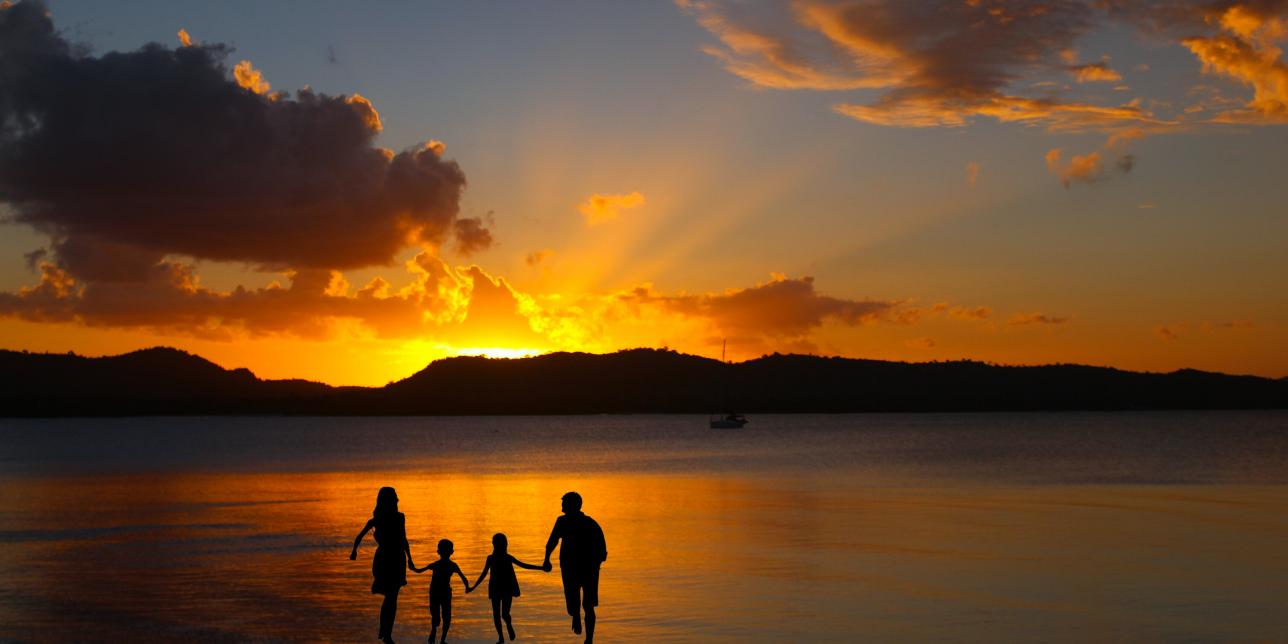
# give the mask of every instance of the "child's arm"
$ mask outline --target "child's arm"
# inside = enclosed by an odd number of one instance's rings
[[[472,590],[468,581],[468,580],[459,567],[458,564],[455,568],[456,574],[460,577],[463,583],[465,588],[465,592],[468,593]]]
[[[478,579],[474,584],[473,588],[477,588],[486,577],[488,575],[490,568],[490,557],[485,561],[485,565]]]
[[[428,564],[423,567],[419,568],[414,567],[409,564],[410,569],[414,572],[419,574],[425,572],[431,568],[432,564]]]
[[[365,535],[374,527],[374,518],[369,520],[365,526],[355,539],[349,559],[355,560],[357,555],[357,549]]]
[[[533,570],[544,570],[543,566],[539,565],[534,565],[525,563],[520,561],[516,558],[511,555],[510,558],[514,564],[526,569]]]

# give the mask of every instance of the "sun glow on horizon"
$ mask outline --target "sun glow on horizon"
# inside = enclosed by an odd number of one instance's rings
[[[455,356],[475,356],[493,359],[516,359],[532,357],[549,353],[549,349],[495,347],[466,347],[453,349]]]

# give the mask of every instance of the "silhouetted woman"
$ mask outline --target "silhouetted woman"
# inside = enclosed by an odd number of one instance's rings
[[[372,593],[385,595],[380,612],[379,639],[388,644],[392,644],[392,630],[397,608],[397,600],[401,587],[406,585],[406,571],[412,565],[412,558],[405,530],[405,516],[397,509],[398,498],[393,487],[382,487],[379,492],[373,515],[355,540],[350,559],[356,559],[358,547],[365,535],[374,528],[377,546],[372,565],[373,578]]]

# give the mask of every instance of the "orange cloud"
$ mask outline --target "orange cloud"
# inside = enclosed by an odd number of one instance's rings
[[[954,307],[948,311],[949,318],[972,321],[980,321],[989,319],[992,314],[992,308],[985,306],[980,306],[971,308],[963,307]]]
[[[1079,83],[1114,83],[1119,92],[1129,89],[1108,60],[1078,65],[1076,41],[1095,29],[1122,22],[1148,33],[1172,37],[1195,55],[1207,73],[1233,79],[1254,88],[1253,98],[1235,109],[1222,109],[1208,122],[1269,124],[1288,122],[1288,66],[1282,57],[1282,44],[1288,37],[1288,5],[1280,0],[1232,0],[1224,3],[1171,0],[1147,3],[1077,1],[1053,2],[855,0],[851,2],[800,0],[784,4],[739,3],[729,0],[677,0],[718,42],[703,49],[729,71],[759,87],[790,90],[845,91],[864,89],[881,91],[873,102],[841,101],[833,105],[834,112],[866,123],[897,127],[961,127],[982,117],[1062,131],[1112,130],[1131,125],[1171,128],[1210,106],[1190,106],[1170,119],[1155,115],[1154,109],[1172,110],[1168,101],[1147,100],[1110,106],[1092,96],[1025,95],[1014,88],[1054,87],[1049,75],[1057,70],[1073,74]],[[1134,65],[1136,72],[1149,71],[1148,63]]]
[[[920,338],[915,338],[905,341],[905,346],[916,349],[930,349],[935,347],[936,343],[933,339],[926,337],[918,337]]]
[[[644,205],[646,201],[644,196],[639,192],[632,192],[628,194],[620,194],[606,195],[594,194],[578,205],[578,209],[585,218],[587,224],[593,226],[618,218],[622,210],[633,209]]]
[[[1106,106],[1077,101],[1012,95],[1004,91],[1026,75],[1040,70],[1067,68],[1075,53],[1073,42],[1094,24],[1092,6],[1082,3],[1019,3],[984,2],[922,3],[893,0],[835,3],[822,0],[797,0],[789,10],[708,0],[683,0],[679,3],[722,43],[704,50],[719,60],[727,70],[759,86],[778,89],[848,90],[863,88],[886,90],[876,101],[868,104],[840,103],[832,107],[837,113],[872,124],[902,127],[957,127],[980,117],[1065,130],[1108,128],[1130,122],[1164,124],[1140,106]],[[1122,79],[1103,62],[1077,67],[1080,79],[1103,81]]]
[[[1175,341],[1195,331],[1205,334],[1215,332],[1238,330],[1248,330],[1256,328],[1254,322],[1248,319],[1237,319],[1221,322],[1204,321],[1193,323],[1184,321],[1165,325],[1159,325],[1154,328],[1154,335],[1165,341]]]
[[[1018,314],[1012,317],[1007,324],[1014,326],[1043,325],[1061,325],[1067,323],[1070,318],[1049,316],[1045,314],[1036,313]]]
[[[354,291],[338,271],[321,269],[299,269],[288,273],[289,286],[284,287],[275,282],[258,289],[211,290],[203,286],[192,266],[167,261],[150,268],[146,278],[131,281],[81,282],[56,265],[44,263],[40,284],[14,292],[0,292],[0,315],[40,322],[71,322],[92,327],[143,328],[163,334],[186,335],[221,340],[268,335],[301,337],[312,340],[328,339],[348,323],[378,337],[420,337],[465,321],[480,271],[472,269],[456,270],[424,251],[406,264],[413,280],[397,291],[381,277]]]
[[[355,93],[345,99],[346,103],[355,109],[368,129],[373,132],[381,132],[383,129],[383,125],[379,115],[374,106],[369,100],[359,94]],[[436,143],[441,146],[441,143],[432,141],[425,146],[430,148]],[[264,85],[265,89],[267,89],[267,84]],[[441,149],[439,153],[441,156]]]
[[[1134,127],[1112,133],[1109,137],[1106,143],[1106,148],[1115,148],[1145,138],[1145,132],[1142,128]]]
[[[1111,68],[1105,59],[1100,62],[1081,65],[1074,65],[1069,68],[1071,72],[1079,83],[1104,82],[1117,82],[1122,80],[1122,76],[1116,71]]]
[[[958,127],[968,125],[974,117],[987,116],[1000,122],[1036,125],[1041,124],[1055,131],[1073,131],[1116,127],[1124,123],[1135,122],[1163,125],[1167,124],[1137,106],[1105,106],[1003,95],[999,93],[961,95],[926,93],[922,94],[904,94],[869,105],[840,104],[833,106],[834,111],[858,120],[880,125],[903,127]]]
[[[786,36],[776,33],[775,25],[791,18],[785,16],[769,20],[762,26],[755,26],[741,22],[726,15],[727,8],[719,3],[700,0],[676,0],[679,6],[694,15],[700,25],[717,37],[724,47],[705,47],[703,51],[720,61],[727,71],[760,87],[787,89],[842,90],[885,86],[890,80],[848,71],[845,64],[835,60],[832,64],[822,64],[805,55],[799,46]]]
[[[984,321],[990,319],[994,310],[987,306],[975,306],[971,307],[961,306],[953,306],[946,302],[941,302],[933,305],[928,309],[929,313],[933,315],[945,314],[948,319],[967,321]]]
[[[1101,180],[1104,175],[1104,169],[1100,153],[1096,152],[1080,156],[1073,156],[1065,162],[1061,149],[1056,148],[1049,151],[1045,158],[1049,171],[1059,177],[1065,188],[1069,188],[1073,182],[1091,183]]]
[[[1288,21],[1281,16],[1263,12],[1249,4],[1236,4],[1225,9],[1216,20],[1225,34],[1203,37],[1186,38],[1181,41],[1201,62],[1205,73],[1229,77],[1253,88],[1254,96],[1241,108],[1221,112],[1212,119],[1217,122],[1288,123],[1288,67],[1282,59],[1282,49],[1277,45],[1288,37]]]
[[[857,327],[880,323],[903,324],[911,320],[903,301],[841,298],[818,292],[812,278],[775,275],[765,283],[707,294],[663,293],[646,284],[620,292],[571,294],[531,294],[518,291],[504,279],[475,266],[453,268],[431,253],[423,252],[405,264],[411,281],[400,287],[378,276],[359,288],[349,283],[340,272],[316,269],[296,270],[287,274],[288,284],[220,291],[203,286],[192,265],[164,261],[150,268],[146,279],[120,282],[81,281],[52,263],[43,263],[40,283],[13,293],[0,292],[0,316],[39,322],[63,322],[93,327],[134,329],[220,341],[270,336],[322,340],[344,337],[411,340],[444,346],[513,349],[617,350],[623,347],[672,345],[697,352],[726,338],[741,353],[815,350],[815,333],[825,325]],[[987,312],[977,309],[963,315],[978,318]]]
[[[192,46],[192,40],[189,34],[185,29],[182,28],[178,30],[177,35],[183,47],[188,47]]]
[[[262,73],[254,68],[249,60],[242,60],[234,66],[234,77],[238,85],[257,94],[267,94],[271,88],[270,84],[265,80]]]
[[[1088,184],[1097,182],[1107,178],[1103,152],[1116,155],[1113,170],[1122,174],[1129,174],[1136,164],[1136,156],[1128,151],[1132,143],[1146,137],[1145,129],[1138,127],[1131,127],[1112,132],[1101,151],[1065,158],[1061,148],[1050,149],[1044,158],[1049,171],[1060,179],[1065,188],[1069,188],[1073,182],[1078,182]]]

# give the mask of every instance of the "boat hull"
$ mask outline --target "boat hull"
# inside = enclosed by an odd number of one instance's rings
[[[736,429],[741,428],[749,422],[745,420],[729,420],[724,419],[720,420],[714,420],[710,421],[710,428],[715,429]]]

